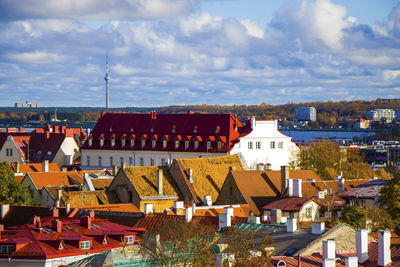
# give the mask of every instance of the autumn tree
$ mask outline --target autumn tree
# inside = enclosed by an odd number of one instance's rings
[[[366,212],[360,207],[354,205],[354,206],[347,205],[343,207],[341,211],[341,215],[339,219],[340,221],[349,225],[357,229],[363,228],[365,225],[366,216]]]
[[[393,179],[389,180],[388,179],[387,185],[382,188],[380,192],[380,196],[378,200],[379,204],[391,215],[392,219],[398,221],[396,222],[400,222],[400,174],[394,174],[394,175]]]
[[[1,163],[0,166],[0,203],[9,204],[27,205],[32,204],[31,196],[27,189],[22,187],[15,179],[14,173],[10,166],[6,163]]]

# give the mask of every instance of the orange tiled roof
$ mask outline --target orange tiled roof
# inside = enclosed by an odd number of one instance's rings
[[[22,173],[24,177],[24,175],[29,172],[29,173],[34,172],[42,172],[43,170],[43,164],[41,163],[20,163],[19,166],[19,173]],[[49,163],[49,172],[57,172],[61,171],[61,170],[60,166],[56,163]],[[10,163],[10,167],[14,170],[15,170],[15,163]]]
[[[41,189],[45,186],[54,186],[67,185],[71,185],[75,184],[71,180],[68,175],[68,172],[34,172],[26,174],[29,175],[34,183],[38,189],[39,190],[43,190]]]
[[[197,207],[196,209],[195,207],[195,216],[217,216],[220,214],[224,213],[224,208],[210,208],[206,209]],[[234,216],[239,217],[248,217],[251,210],[249,206],[247,205],[242,205],[239,207],[233,207],[234,215]],[[177,215],[174,209],[171,209],[167,210],[166,214],[171,215]],[[184,209],[182,215],[185,215],[185,211]]]

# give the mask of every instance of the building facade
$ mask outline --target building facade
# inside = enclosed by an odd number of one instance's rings
[[[316,121],[316,111],[315,107],[298,107],[296,108],[295,109],[295,120],[298,121]]]
[[[386,122],[390,122],[395,119],[395,111],[392,109],[373,109],[375,110],[370,110],[368,113],[368,119],[374,121],[381,121],[382,119],[388,121]]]

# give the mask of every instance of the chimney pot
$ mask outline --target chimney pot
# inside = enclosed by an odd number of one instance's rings
[[[335,244],[335,240],[331,239],[327,239],[329,240],[323,240],[323,259],[336,259]]]
[[[52,217],[59,217],[59,210],[56,208],[51,208],[49,211],[49,216]]]
[[[207,206],[212,206],[212,197],[209,195],[205,195],[204,198],[204,205]]]
[[[87,216],[82,216],[80,219],[80,224],[84,227],[88,229],[91,229],[91,217]]]
[[[358,262],[361,263],[365,262],[369,257],[368,254],[368,230],[366,229],[358,229],[360,230],[356,230],[356,255],[358,258]]]
[[[62,221],[61,221],[57,219],[56,219],[52,221],[52,229],[55,231],[59,233],[62,232]]]
[[[48,160],[44,160],[42,164],[42,171],[45,172],[49,172],[49,161]]]
[[[345,258],[345,267],[358,267],[358,257],[356,256],[349,256]]]
[[[186,207],[185,210],[185,218],[187,223],[189,223],[191,220],[193,215],[193,211],[192,207]]]
[[[67,202],[65,211],[67,215],[69,214],[71,206],[69,202],[68,204]]]
[[[145,203],[144,206],[144,213],[147,214],[152,213],[154,209],[154,205],[151,203]]]
[[[158,193],[159,195],[163,195],[163,171],[162,169],[158,169]]]
[[[391,235],[390,231],[378,231],[378,266],[385,266],[391,263],[391,252],[390,248],[391,240]]]
[[[287,221],[287,232],[288,232],[292,233],[297,231],[297,219],[295,218],[289,218]]]
[[[234,211],[233,207],[227,207],[225,208],[224,209],[224,213],[226,213],[230,215],[232,218],[234,215]]]
[[[21,172],[20,171],[20,164],[17,160],[17,162],[15,162],[14,168],[14,172],[17,173]]]
[[[118,171],[118,166],[117,165],[113,165],[113,176],[115,177]]]

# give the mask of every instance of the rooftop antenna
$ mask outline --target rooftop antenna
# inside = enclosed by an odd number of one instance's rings
[[[106,82],[106,109],[110,108],[109,107],[109,81],[111,78],[108,73],[108,52],[107,50],[106,61],[106,73],[104,79]]]

